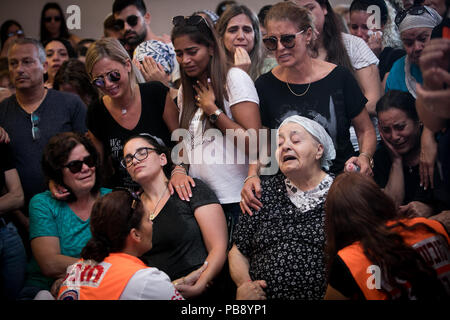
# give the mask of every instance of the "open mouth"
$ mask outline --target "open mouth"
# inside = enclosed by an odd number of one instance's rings
[[[295,156],[291,155],[285,155],[282,159],[283,162],[285,162],[293,160],[297,160],[297,158]]]

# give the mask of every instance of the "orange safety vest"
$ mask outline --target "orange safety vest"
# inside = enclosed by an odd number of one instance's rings
[[[139,258],[123,253],[111,253],[104,261],[98,264],[89,260],[87,261],[81,260],[70,266],[65,279],[59,291],[58,300],[118,300],[130,279],[138,271],[147,267]]]
[[[408,231],[398,227],[393,229],[403,237],[406,244],[412,247],[419,252],[426,262],[436,270],[438,277],[450,295],[450,251],[449,246],[450,240],[444,228],[439,222],[420,217],[418,218],[399,220],[407,226],[411,226],[417,223],[424,223],[439,233],[435,234],[423,230],[413,231]],[[389,298],[388,294],[373,285],[374,276],[378,276],[372,273],[374,269],[373,263],[368,259],[364,253],[360,242],[356,242],[351,245],[344,248],[338,251],[338,255],[344,262],[367,300],[385,300]],[[399,289],[394,288],[389,286],[389,284],[383,283],[383,289],[388,290],[390,295],[394,297],[400,293]],[[405,287],[410,287],[409,283],[405,283]],[[387,224],[391,225],[397,222],[394,221]]]

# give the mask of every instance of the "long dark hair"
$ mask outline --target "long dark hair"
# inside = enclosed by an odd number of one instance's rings
[[[110,253],[119,252],[124,248],[127,236],[133,228],[140,229],[142,218],[145,214],[145,210],[141,201],[137,200],[137,196],[133,196],[131,192],[119,190],[110,193],[96,200],[92,209],[90,220],[90,225],[92,237],[82,250],[81,257],[86,260],[92,259],[97,262],[103,261]]]
[[[45,43],[49,40],[53,38],[52,37],[46,28],[44,18],[45,20],[45,12],[49,9],[55,9],[58,11],[61,18],[60,30],[59,38],[68,39],[70,38],[70,34],[67,27],[65,19],[65,16],[63,11],[59,4],[55,2],[50,2],[45,4],[41,12],[40,29],[40,35],[41,39],[39,40],[43,43]]]
[[[101,171],[99,155],[95,147],[87,137],[79,133],[70,132],[58,133],[50,139],[44,150],[42,160],[42,169],[47,181],[53,180],[56,183],[67,188],[70,193],[67,202],[73,202],[77,200],[76,196],[72,192],[69,187],[64,184],[63,177],[63,167],[67,160],[72,150],[79,145],[83,145],[87,151],[95,160],[95,168],[96,180],[94,185],[91,190],[91,194],[96,195],[101,186]]]
[[[225,51],[212,23],[208,18],[202,18],[203,20],[197,25],[192,25],[184,24],[173,27],[171,35],[172,44],[176,38],[187,35],[193,42],[213,49],[213,54],[209,61],[207,73],[210,78],[214,92],[217,106],[224,111],[224,104],[223,100],[227,98],[226,87],[226,83],[227,73],[230,66],[227,61]],[[198,108],[194,101],[195,91],[193,87],[196,83],[197,79],[189,77],[180,65],[181,80],[183,91],[183,110],[181,115],[180,128],[188,129],[191,121]],[[211,127],[211,123],[207,121],[205,130]],[[201,26],[207,26],[204,28]]]
[[[406,244],[402,236],[392,229],[397,228],[408,231],[423,231],[437,234],[435,230],[423,223],[418,223],[408,227],[400,221],[394,202],[382,191],[372,179],[359,173],[352,172],[339,175],[330,188],[325,205],[326,213],[327,246],[328,268],[330,268],[333,260],[338,251],[358,241],[360,242],[365,255],[374,265],[378,265],[383,272],[384,279],[391,285],[398,286],[402,293],[402,298],[408,297],[405,287],[397,284],[399,279],[408,281],[412,287],[412,294],[419,299],[437,299],[445,297],[445,291],[437,278],[435,270],[427,264],[418,252]],[[397,221],[388,227],[388,221]]]
[[[1,25],[0,30],[0,48],[3,48],[4,43],[5,43],[8,38],[8,36],[7,32],[10,27],[14,25],[16,25],[19,29],[23,31],[23,29],[22,27],[17,21],[13,20],[7,20]]]
[[[341,25],[338,18],[334,12],[328,0],[315,0],[317,3],[327,10],[327,14],[325,15],[325,19],[321,37],[322,37],[322,42],[327,53],[326,61],[339,65],[346,67],[349,71],[353,73],[354,69],[352,65],[346,49],[343,42],[342,35]]]
[[[99,99],[99,93],[96,87],[91,84],[90,78],[85,69],[85,64],[77,59],[70,59],[62,64],[55,76],[53,84],[53,90],[60,90],[60,86],[66,84],[70,84],[76,91],[87,107],[93,102]]]

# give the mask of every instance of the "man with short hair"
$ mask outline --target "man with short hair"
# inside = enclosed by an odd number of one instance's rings
[[[86,133],[85,119],[87,110],[81,99],[76,95],[45,88],[43,78],[44,74],[47,70],[47,63],[44,49],[38,40],[27,38],[15,40],[8,52],[8,62],[10,77],[16,88],[16,94],[0,102],[0,143],[10,143],[13,151],[13,157],[24,191],[26,206],[33,195],[45,191],[47,187],[41,167],[41,161],[43,150],[50,138],[57,133],[72,131]]]
[[[133,51],[142,42],[150,40],[157,40],[166,43],[170,42],[170,38],[166,35],[162,37],[156,35],[151,29],[150,25],[151,17],[150,12],[147,11],[145,4],[143,0],[115,0],[112,10],[113,12],[116,27],[121,30],[122,37],[130,46]]]

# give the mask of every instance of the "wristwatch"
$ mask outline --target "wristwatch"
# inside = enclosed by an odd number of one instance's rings
[[[224,112],[223,111],[219,109],[217,109],[214,113],[208,116],[209,120],[211,123],[215,123],[220,115],[220,114]]]

